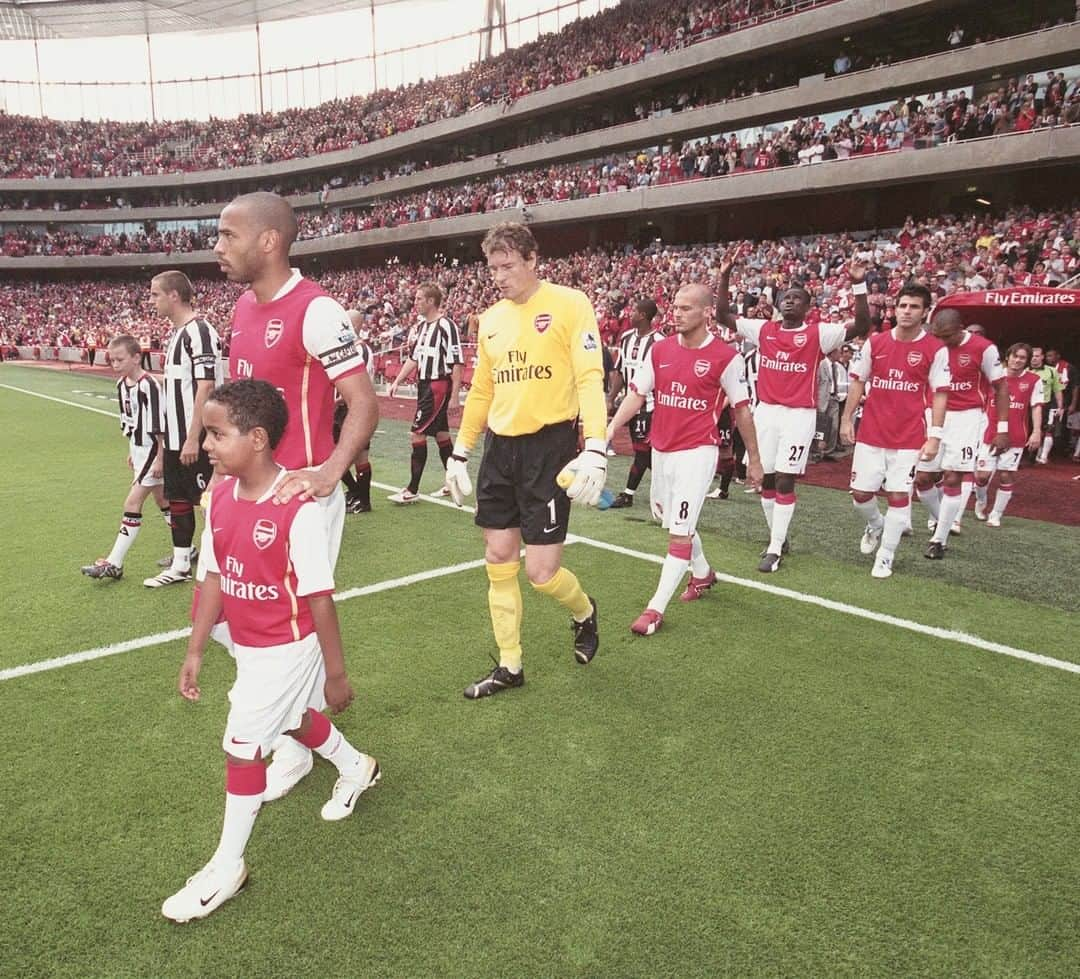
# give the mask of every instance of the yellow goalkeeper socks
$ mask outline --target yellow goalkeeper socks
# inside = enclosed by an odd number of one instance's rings
[[[500,664],[514,672],[521,671],[522,655],[520,640],[520,628],[522,616],[522,597],[518,582],[520,561],[498,564],[486,563],[486,569],[489,580],[488,600],[494,635],[500,654]]]
[[[544,583],[532,585],[536,590],[554,598],[570,611],[575,620],[579,622],[583,621],[592,614],[592,606],[588,597],[574,574],[566,568],[560,568],[553,577]]]

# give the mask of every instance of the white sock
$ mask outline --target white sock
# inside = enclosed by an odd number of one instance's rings
[[[768,553],[781,554],[783,545],[787,538],[789,527],[795,511],[795,493],[789,494],[778,494],[773,510],[770,528],[770,542],[768,548]]]
[[[622,491],[628,496],[633,497],[637,491],[628,487]]]
[[[940,488],[934,486],[925,490],[917,487],[917,494],[919,499],[927,509],[931,518],[935,521],[939,521],[942,494]]]
[[[687,559],[677,557],[669,553],[665,557],[657,590],[649,601],[647,607],[663,614],[676,590],[680,585],[688,569],[690,563]]]
[[[211,862],[234,865],[242,860],[255,821],[262,804],[262,795],[239,795],[227,792],[222,832],[219,844]]]
[[[967,509],[968,504],[974,488],[974,479],[964,478],[961,485],[960,500],[960,507],[956,519],[961,520]]]
[[[161,509],[161,514],[166,525],[171,528],[171,514],[169,506]]]
[[[910,503],[904,506],[895,506],[890,504],[885,514],[883,531],[880,548],[890,555],[894,554],[900,543],[904,530],[910,525]]]
[[[704,554],[700,536],[695,532],[692,541],[692,549],[690,566],[692,575],[696,578],[703,578],[708,575],[711,569],[710,565]]]
[[[978,503],[985,508],[988,498],[989,484],[982,484],[976,483],[974,492]]]
[[[853,499],[853,503],[855,508],[860,514],[868,525],[876,529],[880,529],[883,524],[883,519],[876,498],[872,498],[864,502],[860,502]]]
[[[766,496],[766,492],[762,490],[761,500],[761,504],[770,533],[771,535],[775,504],[775,499],[774,495]]]
[[[191,547],[173,547],[173,557],[170,570],[178,572],[189,572],[191,567],[190,554],[191,556]]]
[[[141,514],[125,512],[122,518],[120,530],[116,538],[112,549],[106,559],[109,563],[118,567],[122,567],[126,555],[138,534],[141,527]]]
[[[1048,458],[1053,445],[1053,436],[1049,435],[1045,435],[1039,452],[1038,457],[1041,461],[1046,462]]]
[[[999,486],[995,498],[992,511],[999,518],[1003,515],[1008,504],[1013,494],[1012,490]]]
[[[960,492],[953,494],[947,492],[943,494],[937,526],[931,539],[939,543],[946,544],[948,540],[950,529],[960,512]]]
[[[321,757],[332,763],[342,775],[353,772],[359,767],[365,756],[349,743],[338,729],[331,722],[329,735],[323,744],[313,750]]]

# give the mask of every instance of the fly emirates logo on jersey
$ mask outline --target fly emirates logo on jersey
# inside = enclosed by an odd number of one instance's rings
[[[709,401],[703,398],[690,397],[688,386],[678,381],[673,380],[670,385],[670,390],[663,390],[655,392],[655,400],[664,407],[698,413],[708,411],[711,406]],[[706,372],[708,367],[706,362]]]
[[[805,374],[810,370],[810,364],[804,361],[793,360],[791,351],[778,350],[776,358],[768,356],[763,351],[760,355],[760,368],[777,371],[782,373]],[[802,340],[800,347],[805,345],[805,335],[799,335],[795,341]]]
[[[262,584],[244,580],[244,563],[232,555],[228,555],[220,575],[220,586],[223,593],[233,598],[247,601],[266,602],[277,601],[280,597],[280,591],[277,585]],[[260,546],[260,526],[270,521],[260,521],[255,530],[255,545]],[[268,528],[263,528],[263,534],[269,533]],[[276,534],[276,525],[270,524]],[[262,547],[268,546],[272,539]]]
[[[870,378],[870,390],[878,390],[909,393],[920,393],[923,389],[922,382],[907,378],[905,369],[899,368],[889,368],[884,375],[875,375]],[[908,355],[911,366],[918,366],[922,356],[920,352],[912,352]],[[913,356],[920,359],[912,361]]]
[[[509,349],[506,353],[506,364],[494,369],[493,376],[495,384],[512,384],[524,381],[537,380],[550,380],[553,376],[553,365],[530,363],[526,352],[515,349]]]

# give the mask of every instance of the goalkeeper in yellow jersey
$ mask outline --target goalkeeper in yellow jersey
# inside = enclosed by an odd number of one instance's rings
[[[524,540],[526,574],[533,588],[558,600],[572,615],[575,659],[589,664],[599,646],[596,604],[582,588],[574,574],[561,565],[571,502],[595,506],[606,480],[606,412],[600,335],[592,307],[585,293],[541,280],[537,274],[537,244],[531,232],[522,224],[502,223],[489,230],[482,244],[490,273],[503,298],[480,316],[477,338],[478,362],[453,451],[446,468],[446,482],[456,503],[473,491],[465,462],[486,424],[488,429],[477,481],[476,525],[483,527],[490,613],[500,659],[489,675],[464,689],[465,698],[478,699],[524,684],[520,638],[522,599],[518,581],[520,546]],[[578,418],[584,428],[584,451],[578,454]]]

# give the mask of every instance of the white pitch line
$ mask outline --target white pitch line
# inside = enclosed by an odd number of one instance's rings
[[[24,676],[171,642],[188,637],[191,631],[190,626],[182,629],[140,637],[118,643],[74,653],[51,659],[0,670],[0,682]],[[340,602],[363,596],[403,587],[469,570],[481,568],[486,563],[482,558],[345,590],[334,595],[335,602]]]
[[[0,388],[40,398],[46,400],[82,409],[107,416],[113,418],[118,418],[118,411],[108,411],[100,408],[66,400],[6,384],[0,384]]]
[[[771,594],[882,624],[886,624],[913,632],[1069,672],[1080,674],[1080,665],[987,640],[965,633],[928,625],[786,588],[716,572],[717,579],[726,583]],[[609,543],[575,535],[568,535],[567,542],[579,542],[605,550],[657,564],[663,564],[663,557]]]

